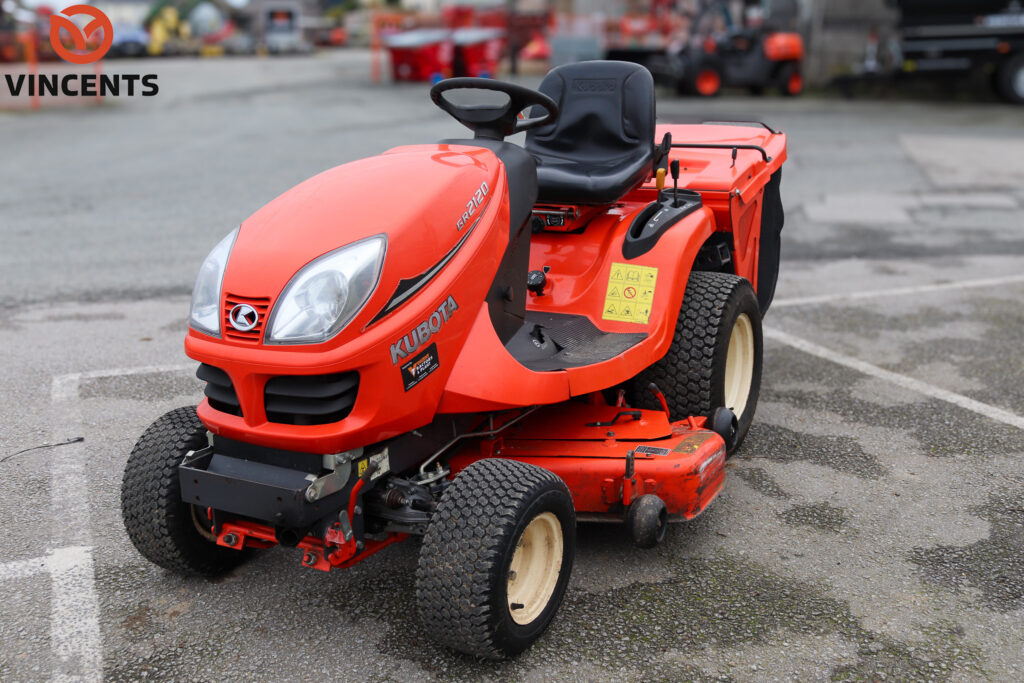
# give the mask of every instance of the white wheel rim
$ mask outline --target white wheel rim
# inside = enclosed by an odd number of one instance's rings
[[[544,512],[534,518],[523,532],[518,542],[509,567],[507,585],[508,607],[512,618],[517,624],[526,625],[537,619],[548,604],[554,592],[559,577],[563,552],[563,538],[561,525],[557,517],[551,512]]]
[[[732,410],[739,420],[743,415],[748,399],[754,371],[754,338],[752,322],[747,314],[741,314],[736,321],[730,335],[725,372],[725,383],[724,390],[725,406]]]

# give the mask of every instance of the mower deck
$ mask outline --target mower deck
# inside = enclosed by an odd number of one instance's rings
[[[472,440],[448,461],[453,475],[484,458],[507,458],[535,465],[557,474],[569,486],[578,520],[620,522],[631,504],[643,495],[654,494],[664,501],[670,521],[690,520],[700,514],[719,493],[723,485],[726,448],[721,436],[705,428],[704,417],[671,422],[664,412],[581,402],[567,402],[527,416],[511,425],[516,416],[503,415],[496,419],[510,425],[497,436]],[[308,471],[271,465],[254,459],[273,454],[251,450],[242,459],[234,442],[227,441],[191,454],[179,470],[183,497],[209,507],[218,545],[234,549],[265,548],[278,544],[296,546],[304,550],[302,565],[326,571],[349,565],[358,552],[360,560],[393,543],[403,540],[408,534],[396,533],[357,540],[352,530],[361,509],[361,489],[388,461],[372,456],[355,463],[360,477],[344,488],[311,501],[309,491],[318,477]],[[347,521],[336,522],[323,535],[287,536],[276,529],[309,524],[331,507],[340,508]],[[374,468],[359,470],[364,462],[374,462]]]
[[[542,467],[557,474],[569,487],[578,519],[589,521],[621,521],[625,512],[634,500],[645,494],[655,494],[664,501],[671,521],[691,520],[701,513],[720,491],[723,483],[726,448],[722,437],[704,427],[705,418],[692,418],[670,423],[664,412],[570,402],[531,416],[509,430],[503,438],[478,442],[451,459],[450,465],[454,474],[481,458],[510,458]]]

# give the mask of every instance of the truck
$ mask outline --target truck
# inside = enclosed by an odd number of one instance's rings
[[[1024,104],[1024,4],[1019,0],[889,0],[900,12],[897,63],[903,76],[929,76],[944,78],[979,74],[988,79],[1001,97],[1014,104]]]

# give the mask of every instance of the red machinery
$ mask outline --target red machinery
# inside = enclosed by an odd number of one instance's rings
[[[430,81],[453,76],[455,49],[450,30],[442,29],[416,29],[390,35],[383,39],[390,52],[393,78],[397,81]]]
[[[494,28],[459,28],[453,31],[445,29],[417,29],[388,36],[385,40],[391,55],[393,79],[397,81],[434,81],[451,76],[490,77],[496,73],[504,47],[503,30]]]
[[[269,202],[217,245],[199,270],[185,352],[198,362],[207,397],[197,408],[181,408],[160,418],[141,436],[125,467],[122,514],[130,539],[147,559],[177,572],[216,575],[242,561],[241,549],[297,545],[304,565],[325,570],[351,565],[410,535],[423,535],[415,599],[425,630],[444,644],[483,657],[513,656],[538,638],[557,611],[572,569],[576,520],[624,521],[637,544],[648,548],[663,539],[667,522],[698,516],[722,488],[725,457],[740,445],[756,411],[762,360],[761,316],[774,294],[782,216],[779,185],[787,138],[764,125],[656,125],[651,74],[635,64],[594,61],[555,68],[536,91],[491,79],[450,79],[433,86],[431,98],[476,136],[403,147],[326,171]],[[503,141],[517,131],[528,131],[525,148]]]

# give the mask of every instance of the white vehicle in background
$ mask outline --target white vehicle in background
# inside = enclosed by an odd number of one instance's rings
[[[302,7],[300,3],[285,2],[263,5],[258,19],[260,32],[262,33],[262,45],[270,54],[306,54],[312,51],[312,44],[306,40],[303,34],[302,17]]]

